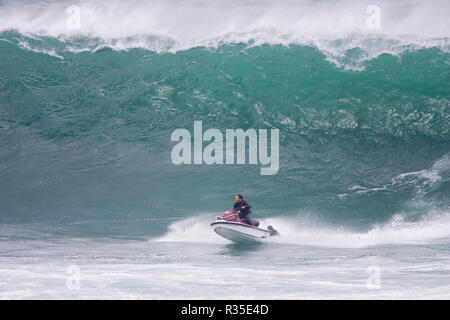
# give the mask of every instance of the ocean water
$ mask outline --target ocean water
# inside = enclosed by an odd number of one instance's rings
[[[379,1],[381,28],[369,29],[366,23],[370,2],[330,1],[127,1],[0,1],[0,299],[94,298],[149,299],[215,298],[230,299],[356,299],[423,299],[450,298],[450,26],[448,1]],[[276,175],[261,176],[259,165],[173,165],[171,134],[177,127],[191,130],[198,119],[205,128],[230,129],[279,128],[280,166]],[[208,226],[218,214],[232,207],[235,192],[242,193],[263,225],[272,224],[283,236],[262,244],[233,244],[215,234]]]

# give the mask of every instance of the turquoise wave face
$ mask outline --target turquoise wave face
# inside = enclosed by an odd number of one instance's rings
[[[275,216],[301,218],[366,230],[377,224],[389,221],[399,214],[408,221],[419,220],[430,214],[445,214],[449,208],[450,55],[448,51],[435,47],[406,51],[398,55],[384,54],[362,61],[362,48],[349,50],[339,59],[347,66],[358,60],[358,68],[354,69],[337,64],[316,48],[302,45],[279,46],[239,44],[225,44],[213,49],[201,47],[170,53],[162,53],[141,49],[118,51],[107,48],[77,53],[63,50],[68,44],[54,38],[31,39],[14,32],[5,32],[0,35],[0,193],[2,223],[27,223],[52,232],[96,235],[161,235],[174,219],[206,214],[213,215],[231,207],[235,192],[243,193],[254,209],[255,217],[266,218]],[[275,176],[260,176],[260,166],[175,166],[171,161],[171,132],[177,128],[192,129],[194,120],[202,120],[204,128],[230,129],[275,128],[280,129],[280,170]]]

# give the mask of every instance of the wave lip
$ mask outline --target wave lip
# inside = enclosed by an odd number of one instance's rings
[[[330,61],[340,63],[343,54],[358,47],[363,52],[357,55],[360,61],[368,60],[385,53],[396,55],[406,50],[434,47],[449,51],[450,23],[446,15],[450,8],[448,1],[435,1],[428,3],[401,1],[397,2],[383,1],[379,3],[382,24],[379,30],[369,29],[367,25],[369,3],[356,4],[350,1],[316,3],[311,1],[267,1],[263,2],[217,1],[206,2],[194,0],[182,1],[149,1],[135,0],[130,3],[103,0],[94,2],[85,0],[77,3],[77,10],[70,9],[74,4],[70,1],[55,2],[41,1],[20,3],[10,2],[0,6],[0,32],[14,30],[24,35],[57,38],[67,43],[66,49],[82,50],[90,48],[77,47],[78,39],[96,39],[97,47],[106,46],[119,50],[143,48],[158,52],[175,52],[201,46],[216,48],[222,44],[245,43],[251,45],[306,45],[315,47],[325,54]],[[76,13],[76,27],[71,23]]]
[[[0,6],[0,30],[15,30],[57,37],[64,36],[85,35],[110,39],[155,35],[168,37],[181,41],[200,41],[208,39],[220,38],[228,34],[248,33],[254,30],[275,31],[271,36],[287,35],[293,37],[310,36],[339,38],[351,34],[384,34],[392,36],[409,35],[424,37],[450,37],[450,23],[447,17],[450,5],[446,0],[427,2],[395,1],[378,1],[377,5],[380,10],[380,29],[368,28],[369,8],[372,2],[364,2],[356,4],[352,1],[330,1],[316,2],[307,0],[301,1],[230,1],[210,1],[206,2],[198,0],[176,1],[152,0],[154,1],[134,0],[125,3],[118,0],[82,1],[37,1],[25,2],[9,1]]]

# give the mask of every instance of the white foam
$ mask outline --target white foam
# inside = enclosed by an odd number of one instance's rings
[[[283,236],[276,240],[280,243],[326,247],[347,248],[359,248],[371,246],[403,244],[421,244],[431,242],[434,240],[450,237],[450,212],[438,213],[440,212],[432,211],[418,221],[407,221],[402,214],[398,214],[392,217],[391,220],[384,224],[376,225],[366,232],[356,232],[343,227],[330,226],[326,226],[318,224],[311,224],[307,225],[300,223],[293,218],[287,218],[281,217],[273,218],[267,221],[274,225],[280,232]]]
[[[55,52],[55,50],[51,50],[41,49],[34,47],[29,43],[26,41],[21,40],[18,42],[18,46],[24,49],[26,49],[32,51],[36,53],[40,53],[52,56],[62,60],[65,58]]]
[[[447,15],[450,4],[446,0],[425,2],[413,1],[377,1],[381,14],[381,30],[369,29],[366,22],[368,17],[367,8],[373,1],[361,1],[357,3],[353,1],[280,1],[276,0],[262,1],[202,1],[198,0],[174,1],[155,0],[151,1],[133,0],[125,2],[117,0],[42,1],[24,2],[10,1],[0,7],[0,30],[10,29],[53,36],[84,35],[113,39],[153,35],[164,36],[183,42],[199,41],[203,42],[209,39],[223,38],[227,35],[233,35],[240,40],[251,32],[258,38],[278,38],[277,41],[287,41],[304,36],[315,36],[340,37],[352,34],[374,34],[407,35],[430,37],[448,37],[450,33],[450,23]],[[80,8],[80,29],[67,24],[68,18],[72,13],[67,13],[67,7],[75,5]]]
[[[216,235],[210,226],[210,223],[216,219],[213,215],[201,214],[201,215],[180,220],[171,224],[167,233],[163,236],[156,239],[156,241],[169,242],[182,242],[205,243],[230,243],[229,241]]]
[[[439,159],[428,169],[424,169],[416,171],[403,173],[399,174],[393,178],[392,178],[390,182],[377,187],[368,187],[357,185],[348,188],[349,193],[339,194],[337,197],[341,199],[346,198],[352,195],[361,195],[363,194],[389,190],[401,186],[410,185],[416,187],[418,197],[424,194],[427,188],[431,187],[441,180],[443,172],[447,172],[450,168],[450,153],[448,153]]]
[[[247,43],[251,46],[264,44],[283,45],[299,44],[312,46],[323,52],[328,60],[344,68],[363,69],[361,63],[385,53],[397,55],[405,51],[434,47],[449,51],[450,21],[447,16],[450,6],[448,1],[413,2],[409,1],[376,1],[381,10],[381,30],[372,30],[367,27],[367,8],[373,2],[335,1],[280,1],[276,0],[262,1],[202,1],[198,0],[174,1],[155,0],[151,1],[135,0],[125,2],[121,1],[101,0],[93,2],[87,0],[67,1],[42,1],[22,3],[10,2],[0,6],[0,31],[17,30],[23,34],[56,37],[64,41],[72,38],[87,37],[97,39],[96,48],[106,46],[119,50],[134,48],[143,48],[159,52],[174,52],[200,46],[217,47],[222,44],[237,43]],[[72,28],[67,22],[70,16],[66,9],[75,3],[80,9],[80,28]],[[77,52],[94,48],[78,47],[68,43],[65,49]],[[352,54],[352,64],[347,63],[348,51],[357,48],[362,49],[360,53]]]

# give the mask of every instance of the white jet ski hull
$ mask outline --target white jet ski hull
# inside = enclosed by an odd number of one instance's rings
[[[221,236],[225,238],[234,242],[243,242],[260,241],[266,239],[270,237],[270,232],[267,230],[237,222],[225,221],[219,221],[221,220],[211,223],[211,226],[216,233]]]

